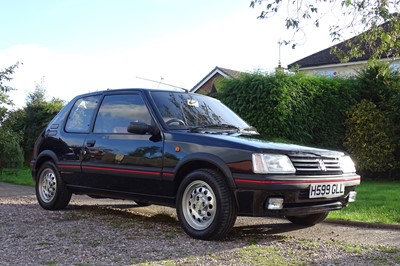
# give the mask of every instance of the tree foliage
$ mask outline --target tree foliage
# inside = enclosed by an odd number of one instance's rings
[[[19,140],[24,152],[25,163],[29,163],[31,159],[33,146],[36,139],[51,119],[61,110],[64,105],[64,101],[57,98],[52,98],[50,101],[46,100],[46,92],[43,83],[36,84],[35,90],[27,95],[26,100],[26,107],[12,111],[8,114],[8,118],[4,121],[4,125],[11,129],[14,132],[21,134],[22,138]]]
[[[400,19],[399,12],[400,0],[315,0],[253,0],[249,5],[254,8],[258,5],[264,7],[258,18],[262,19],[266,19],[278,13],[287,12],[284,24],[287,29],[293,32],[293,37],[282,42],[286,44],[291,44],[294,49],[298,43],[298,37],[303,31],[303,29],[311,23],[316,27],[319,27],[322,20],[327,19],[329,13],[333,13],[337,9],[339,20],[333,21],[329,28],[329,34],[333,42],[339,41],[343,41],[347,32],[357,36],[345,42],[343,47],[337,46],[332,50],[344,63],[352,58],[358,58],[366,54],[371,55],[371,59],[376,59],[390,57],[399,57],[400,53]]]
[[[400,112],[399,108],[400,104],[400,75],[399,70],[392,70],[387,63],[378,63],[361,71],[357,77],[359,81],[360,91],[358,100],[359,105],[353,108],[348,114],[348,118],[346,122],[346,135],[345,144],[348,148],[354,150],[355,157],[369,158],[369,161],[363,160],[361,167],[370,172],[382,171],[386,171],[388,175],[394,176],[400,172]],[[372,149],[376,149],[377,155],[369,154]]]
[[[12,103],[11,99],[9,97],[8,92],[14,89],[6,84],[6,83],[11,81],[12,79],[12,75],[15,71],[16,67],[17,68],[19,64],[17,61],[17,63],[7,68],[0,70],[0,123],[5,117],[5,115],[7,111],[7,105],[11,105]]]
[[[55,115],[61,110],[65,102],[57,98],[53,98],[49,101],[46,101],[46,91],[41,85],[37,85],[37,86],[34,92],[29,94],[26,101],[26,107],[24,107],[25,115],[25,124],[26,126],[24,130],[24,143],[23,147],[26,155],[31,155],[31,151],[35,141],[41,132]]]
[[[17,168],[22,166],[23,160],[23,153],[21,148],[19,144],[20,140],[20,136],[9,129],[1,127],[0,130],[0,174],[3,168]]]
[[[362,100],[361,102],[348,111],[348,116],[346,120],[346,131],[344,145],[353,156],[357,164],[358,170],[366,170],[374,172],[381,172],[386,171],[392,168],[394,163],[394,146],[387,131],[390,126],[389,122],[384,115],[373,102],[366,100]]]
[[[8,92],[14,89],[6,84],[6,83],[12,80],[11,76],[14,72],[17,67],[18,67],[18,63],[13,65],[0,71],[0,173],[3,168],[8,167],[18,167],[22,164],[23,160],[22,151],[19,145],[20,140],[20,136],[7,127],[2,123],[6,116],[7,112],[7,105],[13,104],[9,97]]]

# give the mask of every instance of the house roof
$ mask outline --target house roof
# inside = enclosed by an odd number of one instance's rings
[[[224,68],[222,68],[217,66],[201,80],[189,91],[194,92],[195,92],[199,89],[209,80],[217,74],[219,74],[223,76],[224,77],[232,78],[237,77],[241,74],[244,72],[242,72],[230,69]]]
[[[288,65],[288,69],[294,67],[299,64],[300,68],[313,67],[325,65],[337,64],[341,63],[339,59],[335,54],[331,54],[331,49],[336,46],[341,50],[346,51],[350,50],[345,45],[346,41],[330,47],[315,53],[311,55],[294,62]],[[372,56],[367,48],[364,55],[360,57],[356,58],[350,58],[349,62],[353,62],[366,61]]]
[[[331,48],[336,47],[345,52],[347,52],[351,49],[345,45],[348,42],[360,42],[357,40],[357,36],[354,37],[337,44],[306,57],[292,63],[288,65],[288,68],[294,67],[298,65],[302,68],[311,67],[315,67],[319,66],[337,64],[341,63],[339,59],[335,54],[331,54]],[[371,55],[371,50],[367,48],[364,42],[362,45],[363,47],[364,55],[357,58],[351,57],[348,62],[357,62],[366,61],[370,59]],[[389,30],[393,26],[388,22],[381,25],[385,31]],[[376,41],[379,42],[379,40]]]

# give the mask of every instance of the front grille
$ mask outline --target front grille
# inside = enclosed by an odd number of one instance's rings
[[[301,175],[304,174],[324,174],[341,173],[342,170],[339,162],[339,158],[335,157],[326,157],[308,156],[302,157],[304,156],[290,156],[290,160],[291,160],[296,170],[296,173]]]

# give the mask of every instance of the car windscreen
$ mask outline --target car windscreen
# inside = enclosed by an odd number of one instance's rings
[[[228,129],[236,128],[240,130],[249,128],[249,125],[231,110],[219,101],[213,98],[199,94],[175,92],[151,92],[151,94],[159,113],[164,122],[169,129],[176,129],[213,128]]]

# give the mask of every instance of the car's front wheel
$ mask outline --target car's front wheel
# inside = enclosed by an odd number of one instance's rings
[[[232,228],[237,218],[236,208],[232,194],[223,177],[216,171],[208,169],[200,169],[192,172],[187,175],[182,182],[179,188],[177,198],[177,213],[181,226],[187,234],[194,238],[206,240],[218,239],[224,237]]]
[[[59,210],[65,208],[68,204],[71,198],[72,193],[68,190],[60,176],[56,166],[51,162],[45,162],[40,168],[37,175],[35,188],[36,194],[37,199],[39,203],[44,209],[51,210]]]
[[[330,212],[324,212],[320,213],[312,214],[300,216],[290,216],[286,217],[289,221],[295,224],[300,225],[307,226],[311,226],[321,222],[325,220],[329,213]]]

